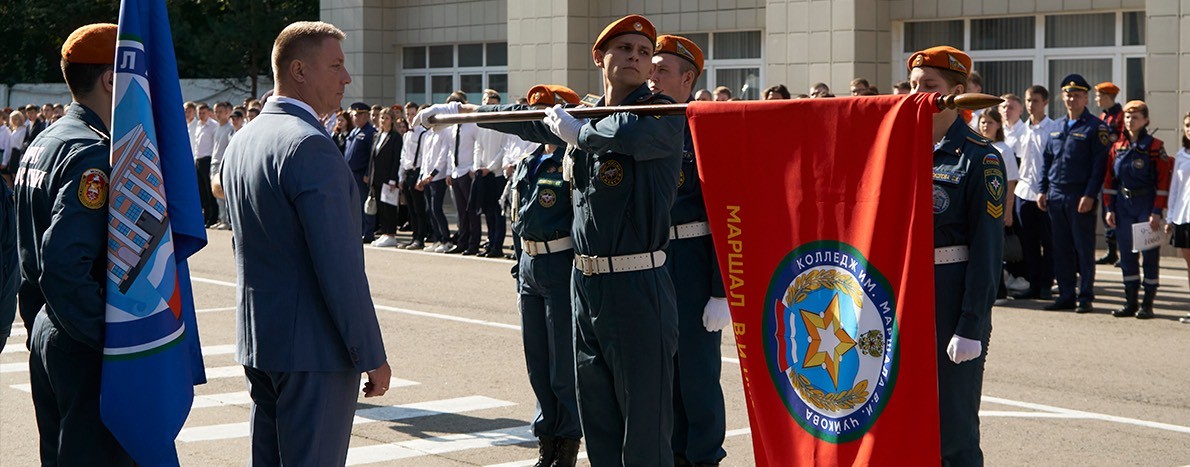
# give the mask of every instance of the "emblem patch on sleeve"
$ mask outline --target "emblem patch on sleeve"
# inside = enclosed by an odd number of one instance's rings
[[[1113,140],[1112,136],[1107,126],[1105,125],[1100,125],[1098,133],[1099,133],[1099,138],[1101,142],[1104,146],[1110,146]]]
[[[541,206],[545,208],[549,208],[553,206],[556,202],[557,198],[555,192],[550,189],[542,189],[539,194],[539,202]]]
[[[622,182],[624,175],[622,166],[618,161],[612,160],[608,160],[601,163],[598,173],[598,177],[600,181],[607,186],[612,187],[618,186]]]
[[[105,205],[107,197],[107,188],[108,180],[107,175],[98,169],[88,169],[82,175],[79,184],[78,197],[81,204],[86,207],[93,210],[101,208]]]

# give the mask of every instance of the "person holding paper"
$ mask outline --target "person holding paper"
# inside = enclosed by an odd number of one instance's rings
[[[371,173],[369,177],[370,193],[378,202],[377,208],[378,230],[381,236],[371,244],[378,247],[395,247],[398,243],[396,236],[398,224],[398,207],[396,199],[385,195],[385,191],[396,192],[399,176],[400,162],[403,140],[396,126],[398,117],[394,108],[386,107],[380,111],[379,119],[380,129],[376,134],[372,149]]]
[[[1143,101],[1133,100],[1124,105],[1125,136],[1112,144],[1104,186],[1105,223],[1109,227],[1123,226],[1116,233],[1126,298],[1125,305],[1111,314],[1116,317],[1152,318],[1155,293],[1158,286],[1159,248],[1149,248],[1140,253],[1144,258],[1144,299],[1138,307],[1138,295],[1141,284],[1138,254],[1133,247],[1134,242],[1132,224],[1148,222],[1153,232],[1159,229],[1163,211],[1167,203],[1172,166],[1162,141],[1147,133],[1149,119],[1147,106]]]

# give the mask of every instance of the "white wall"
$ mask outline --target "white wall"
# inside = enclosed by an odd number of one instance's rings
[[[41,105],[47,103],[58,103],[67,104],[72,100],[65,83],[39,83],[31,84],[0,85],[0,108],[22,106],[29,104]],[[218,79],[180,79],[183,101],[205,102],[212,105],[219,101],[228,101],[236,105],[242,102],[251,90],[250,83],[245,79],[240,86],[242,91]],[[261,77],[258,81],[258,96],[273,87],[271,78]]]

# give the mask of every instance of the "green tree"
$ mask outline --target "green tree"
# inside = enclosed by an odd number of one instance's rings
[[[258,95],[257,77],[269,73],[272,42],[283,27],[294,21],[318,19],[319,8],[318,0],[167,0],[180,78],[222,78],[232,85],[249,81],[251,95]],[[81,25],[98,22],[116,22],[120,0],[2,0],[0,7],[0,38],[5,38],[4,60],[0,60],[0,84],[62,82],[59,66],[61,44],[72,31]]]

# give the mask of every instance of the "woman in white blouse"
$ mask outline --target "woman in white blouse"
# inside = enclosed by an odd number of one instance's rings
[[[1171,180],[1167,216],[1166,233],[1172,233],[1171,244],[1178,248],[1190,270],[1190,112],[1183,117],[1183,134],[1181,138],[1182,146],[1175,156],[1173,176]],[[1182,323],[1190,324],[1190,313],[1180,319]]]
[[[20,156],[25,148],[25,142],[27,129],[25,125],[26,118],[20,110],[14,110],[8,117],[7,127],[9,135],[7,143],[0,146],[0,150],[3,152],[0,156],[0,174],[7,183],[11,186],[13,185],[13,178],[19,166]]]

